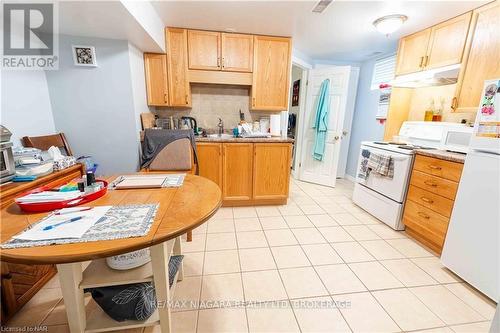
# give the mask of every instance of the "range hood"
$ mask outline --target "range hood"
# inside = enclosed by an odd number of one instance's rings
[[[460,69],[460,64],[452,65],[409,74],[397,76],[395,79],[390,82],[391,86],[396,87],[409,88],[413,88],[437,86],[453,84],[457,82]]]

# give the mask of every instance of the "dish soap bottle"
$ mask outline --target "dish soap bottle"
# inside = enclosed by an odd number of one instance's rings
[[[435,110],[435,105],[433,97],[432,99],[431,97],[430,102],[428,109],[425,112],[424,121],[433,121],[433,117]]]

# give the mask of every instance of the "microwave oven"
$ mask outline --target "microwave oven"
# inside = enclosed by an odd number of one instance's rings
[[[473,132],[473,128],[468,126],[463,125],[461,126],[445,127],[442,136],[440,144],[440,148],[444,150],[455,152],[464,153],[468,152],[469,145]]]

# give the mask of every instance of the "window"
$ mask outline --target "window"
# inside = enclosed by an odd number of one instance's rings
[[[388,83],[394,79],[395,74],[396,58],[396,54],[388,57],[380,59],[375,62],[372,79],[371,90],[375,90],[379,89],[379,85],[382,83]]]

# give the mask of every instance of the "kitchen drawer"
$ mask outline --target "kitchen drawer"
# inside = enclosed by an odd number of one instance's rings
[[[410,200],[434,211],[444,216],[449,218],[451,216],[451,212],[453,208],[454,201],[436,194],[432,192],[422,189],[413,185],[410,185],[408,195],[408,200]]]
[[[420,155],[417,155],[415,161],[413,169],[416,170],[446,179],[457,182],[459,182],[463,168],[463,164],[434,158]]]
[[[448,226],[449,218],[443,216],[427,208],[412,201],[407,201],[404,212],[404,218],[411,220],[417,224],[422,226],[432,231],[437,234],[445,236]]]
[[[453,200],[455,199],[456,194],[458,186],[458,183],[445,179],[421,172],[414,169],[412,173],[410,184],[420,188],[431,192],[447,198]]]
[[[406,216],[403,217],[403,222],[406,227],[406,233],[415,239],[422,244],[423,244],[439,254],[442,252],[442,247],[443,247],[446,235],[436,231],[428,228],[428,226],[420,223],[411,219]]]

